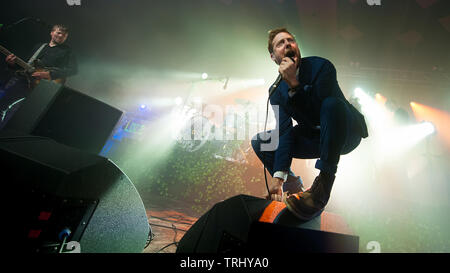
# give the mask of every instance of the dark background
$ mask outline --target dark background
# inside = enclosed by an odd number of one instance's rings
[[[276,76],[276,67],[269,58],[267,50],[267,30],[286,25],[296,36],[303,56],[317,55],[328,58],[337,66],[350,66],[405,70],[437,73],[447,75],[429,83],[444,85],[448,84],[450,36],[450,2],[441,0],[382,0],[380,6],[370,6],[363,0],[290,1],[286,0],[173,0],[169,1],[109,0],[81,0],[81,6],[69,6],[66,1],[7,0],[0,3],[1,23],[7,26],[25,17],[39,18],[47,24],[62,23],[68,25],[71,31],[67,43],[72,46],[78,57],[81,73],[69,82],[72,86],[92,95],[107,99],[111,103],[121,106],[119,93],[116,100],[105,94],[113,95],[114,81],[121,77],[131,78],[144,68],[154,71],[183,71],[195,73],[207,72],[211,75],[247,78],[265,78],[267,87]],[[2,34],[1,43],[19,56],[28,59],[33,44],[49,40],[49,27],[29,21],[10,28]],[[434,97],[446,96],[447,92],[438,86],[430,91]],[[178,79],[174,74],[158,81],[172,83]],[[151,90],[152,94],[159,95],[161,90]],[[130,91],[122,89],[125,95]],[[342,77],[344,88],[346,83]]]

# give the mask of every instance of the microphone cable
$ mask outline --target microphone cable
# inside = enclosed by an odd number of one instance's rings
[[[282,78],[281,74],[280,73],[274,83],[269,90],[269,95],[267,101],[266,108],[266,112],[264,130],[264,134],[267,134],[266,130],[268,117],[268,110],[270,98],[272,95],[276,90],[281,82]],[[268,194],[268,200],[272,200],[268,184],[266,172],[265,157],[265,153],[263,153],[263,168],[266,187]],[[291,51],[286,54],[286,57],[288,57],[295,63],[294,55],[295,54]]]
[[[265,181],[267,191],[268,195],[267,199],[270,200],[272,200],[270,192],[268,185],[267,177],[266,172],[265,158],[265,154],[263,151],[263,169]],[[269,103],[270,99],[270,94],[267,100],[266,109],[265,123],[264,128],[264,134],[267,134],[266,129],[267,126],[268,112]],[[261,144],[262,146],[262,143]],[[261,147],[260,148],[261,150]]]

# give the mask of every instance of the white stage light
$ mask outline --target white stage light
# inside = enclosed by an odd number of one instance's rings
[[[433,134],[435,131],[435,126],[430,122],[423,122],[422,125],[424,132],[424,134],[429,135]]]
[[[175,100],[175,104],[177,105],[181,105],[183,101],[181,97],[176,97]]]

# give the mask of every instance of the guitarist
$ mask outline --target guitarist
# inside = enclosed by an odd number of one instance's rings
[[[60,82],[64,82],[66,78],[77,74],[77,61],[70,47],[64,44],[67,39],[69,32],[68,27],[58,24],[53,26],[52,30],[50,34],[51,38],[49,42],[45,44],[38,44],[34,49],[32,59],[39,60],[40,66],[49,67],[51,70],[36,71],[31,74],[32,79],[37,81],[42,79],[51,80],[60,80]],[[0,130],[18,107],[21,101],[25,99],[32,90],[32,87],[27,79],[23,78],[12,78],[3,88],[0,100]],[[16,63],[17,57],[11,53],[5,60],[10,70],[18,70],[18,66]]]

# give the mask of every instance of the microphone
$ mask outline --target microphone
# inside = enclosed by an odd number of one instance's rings
[[[2,27],[0,27],[2,31],[8,31],[18,25],[23,23],[27,21],[32,21],[32,22],[48,28],[52,28],[52,26],[48,24],[44,21],[38,18],[30,17],[25,17],[9,25],[2,25]]]
[[[223,87],[224,91],[227,87],[228,81],[229,81],[229,77],[226,77],[226,79]]]
[[[271,87],[270,86],[269,93],[269,98],[278,87],[281,82],[282,78],[282,76],[280,73],[277,78]],[[295,55],[294,51],[288,51],[286,55],[286,57],[287,57],[291,58],[294,62],[295,63],[294,57]]]
[[[2,29],[2,30],[6,31],[9,30],[15,26],[20,24],[29,20],[31,20],[31,17],[27,17],[23,18],[13,23],[8,25],[4,25]]]

